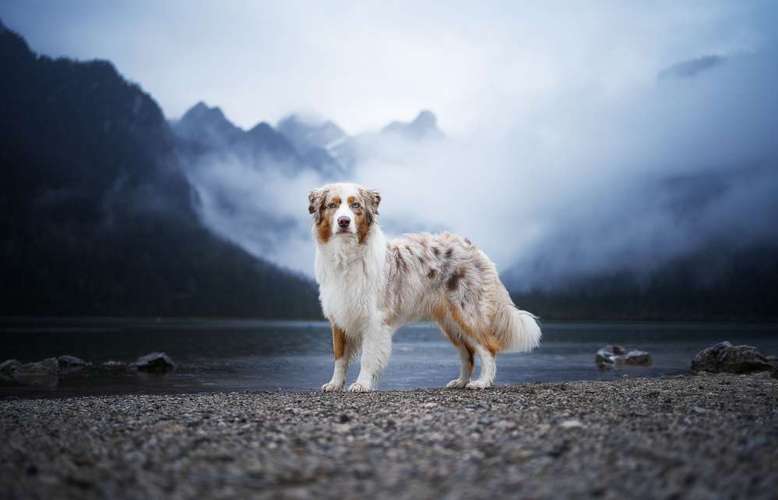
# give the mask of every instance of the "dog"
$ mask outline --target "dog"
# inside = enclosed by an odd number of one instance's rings
[[[309,212],[313,218],[312,231],[316,246],[315,273],[322,310],[331,325],[334,365],[332,379],[321,387],[324,392],[343,390],[350,360],[361,352],[359,375],[348,391],[365,392],[373,390],[390,357],[393,333],[401,326],[414,321],[433,320],[458,350],[461,362],[460,375],[446,385],[450,388],[484,389],[493,386],[496,372],[495,356],[499,352],[526,352],[540,345],[541,331],[534,315],[516,308],[499,277],[494,264],[482,251],[467,239],[453,234],[410,234],[388,241],[378,223],[380,196],[378,192],[353,183],[332,183],[309,192]],[[477,379],[471,381],[476,354],[480,360],[480,372]]]

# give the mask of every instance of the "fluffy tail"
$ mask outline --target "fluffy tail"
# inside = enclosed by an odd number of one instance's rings
[[[494,330],[503,347],[502,352],[528,352],[535,348],[539,345],[541,337],[541,330],[535,315],[526,311],[520,310],[512,304],[504,304],[498,310],[494,318]]]

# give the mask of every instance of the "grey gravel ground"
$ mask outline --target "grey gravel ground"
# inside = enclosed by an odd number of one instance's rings
[[[708,375],[671,378],[508,386],[480,392],[441,390],[398,391],[363,394],[273,393],[226,393],[183,395],[142,395],[0,401],[0,492],[10,498],[322,498],[480,498],[489,497],[564,498],[600,497],[607,498],[778,498],[778,380],[763,375]]]

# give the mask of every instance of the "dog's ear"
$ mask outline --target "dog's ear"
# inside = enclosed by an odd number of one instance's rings
[[[381,200],[381,196],[378,191],[370,189],[361,188],[360,191],[364,203],[369,212],[374,216],[378,216],[378,208]]]
[[[327,190],[323,188],[313,189],[308,195],[309,205],[309,213],[313,215],[316,223],[318,224],[321,221],[324,204],[326,198]]]

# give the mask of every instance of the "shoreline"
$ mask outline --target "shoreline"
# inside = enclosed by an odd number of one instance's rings
[[[0,487],[12,497],[73,498],[223,497],[296,498],[411,498],[444,496],[448,498],[527,497],[644,498],[666,496],[771,498],[778,486],[778,382],[766,373],[751,375],[682,375],[665,377],[511,385],[483,391],[430,389],[381,391],[367,394],[300,392],[254,392],[114,395],[61,398],[0,400],[0,423],[7,445],[0,448]]]

